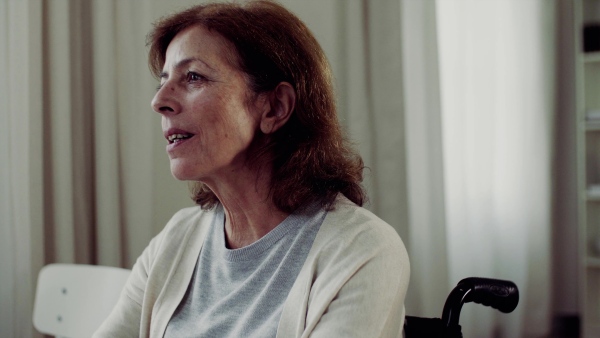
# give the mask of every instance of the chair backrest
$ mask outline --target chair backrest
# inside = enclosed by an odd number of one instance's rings
[[[34,327],[41,333],[71,338],[90,337],[112,310],[130,273],[130,270],[112,267],[75,264],[51,264],[44,267],[39,273],[35,301],[33,319]]]

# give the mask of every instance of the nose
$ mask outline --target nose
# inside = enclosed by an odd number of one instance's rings
[[[178,102],[175,98],[175,94],[176,90],[173,85],[168,85],[166,82],[156,93],[151,102],[151,105],[154,111],[161,114],[175,114],[179,112],[179,106]]]

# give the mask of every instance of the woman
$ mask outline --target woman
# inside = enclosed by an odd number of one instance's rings
[[[196,182],[192,193],[198,206],[179,211],[138,259],[116,307],[94,336],[103,337],[400,337],[404,315],[403,304],[409,277],[409,263],[405,248],[397,234],[390,226],[361,207],[366,197],[361,185],[363,162],[343,138],[337,119],[329,67],[321,48],[303,23],[280,5],[265,0],[240,4],[214,4],[197,6],[160,20],[149,35],[149,60],[151,69],[161,82],[152,104],[153,109],[160,114],[172,173],[177,179]]]

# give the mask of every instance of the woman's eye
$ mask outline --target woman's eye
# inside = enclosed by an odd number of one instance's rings
[[[190,82],[194,82],[202,80],[204,78],[199,74],[191,71],[187,73],[187,81]]]

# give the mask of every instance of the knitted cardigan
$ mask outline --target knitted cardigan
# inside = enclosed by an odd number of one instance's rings
[[[304,264],[285,302],[278,327],[277,338],[308,337],[402,337],[404,317],[404,301],[408,285],[410,270],[407,252],[400,238],[393,228],[367,210],[358,206],[341,195],[336,200],[333,210],[328,212],[315,239]],[[212,211],[201,210],[199,206],[180,210],[150,243],[138,259],[113,311],[92,337],[163,337],[167,324],[181,301],[189,284],[204,240],[214,215]]]

